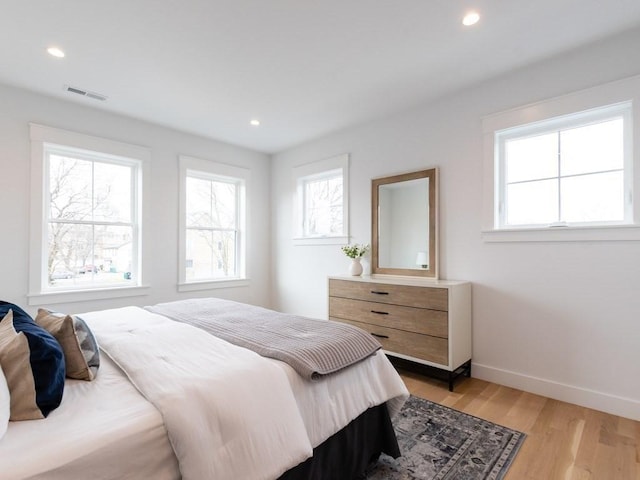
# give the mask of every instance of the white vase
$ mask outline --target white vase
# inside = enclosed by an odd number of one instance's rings
[[[359,276],[363,273],[363,268],[359,258],[354,258],[351,263],[349,267],[349,273],[353,276]]]

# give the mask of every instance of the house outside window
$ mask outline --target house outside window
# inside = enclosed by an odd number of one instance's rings
[[[343,243],[348,240],[348,155],[342,155],[325,160],[295,167],[293,171],[296,195],[295,210],[295,228],[294,237],[297,244]]]
[[[30,280],[30,305],[136,295],[143,294],[142,243],[143,226],[142,211],[143,172],[147,167],[149,151],[144,148],[43,126],[32,124],[32,226]]]
[[[246,260],[246,196],[249,173],[246,169],[189,157],[180,156],[181,184],[181,229],[180,246],[181,264],[179,284],[181,290],[240,285],[246,284],[247,277]]]

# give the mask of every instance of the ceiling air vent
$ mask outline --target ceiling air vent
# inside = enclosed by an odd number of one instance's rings
[[[63,88],[68,92],[88,97],[96,100],[105,101],[108,97],[104,95],[98,93],[85,90],[67,85]]]

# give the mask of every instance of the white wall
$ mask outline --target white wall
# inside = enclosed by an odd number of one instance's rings
[[[640,40],[639,29],[495,79],[408,112],[323,138],[276,155],[272,160],[272,177],[274,305],[281,310],[322,318],[327,316],[327,274],[346,273],[348,262],[337,246],[293,246],[291,239],[292,186],[291,167],[342,153],[350,153],[350,222],[351,242],[370,242],[370,180],[375,177],[436,166],[440,168],[440,277],[473,281],[473,350],[474,376],[640,420],[640,242],[486,243],[481,239],[483,141],[480,117],[640,73],[637,50]]]
[[[65,102],[11,87],[0,86],[0,216],[3,228],[0,237],[0,298],[21,305],[32,313],[34,309],[27,306],[29,251],[29,211],[30,159],[29,122],[41,124],[151,148],[151,194],[145,200],[151,202],[152,224],[150,233],[152,253],[151,278],[144,281],[151,285],[151,294],[144,296],[121,299],[51,305],[58,310],[70,313],[129,305],[144,305],[194,296],[216,296],[265,306],[269,306],[270,292],[268,285],[270,264],[269,257],[269,188],[270,162],[268,156],[222,143],[182,133],[132,119],[103,112],[74,103]],[[245,167],[251,170],[251,190],[249,201],[249,221],[250,247],[248,251],[250,286],[178,294],[176,286],[178,279],[178,154]]]

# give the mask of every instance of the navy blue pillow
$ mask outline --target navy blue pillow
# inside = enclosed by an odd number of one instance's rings
[[[14,327],[17,332],[23,332],[29,344],[31,369],[33,373],[36,393],[36,404],[45,417],[61,404],[64,386],[65,372],[64,354],[61,347],[55,338],[43,328],[36,324],[34,320],[23,310],[19,306],[0,300],[0,322],[11,309],[12,310]]]

